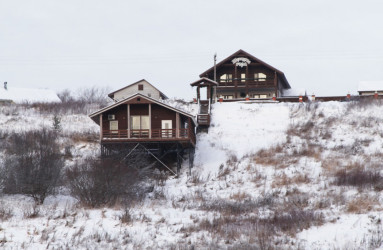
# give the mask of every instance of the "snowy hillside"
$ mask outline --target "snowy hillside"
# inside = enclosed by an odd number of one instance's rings
[[[383,105],[379,102],[363,103],[348,103],[331,102],[314,104],[264,103],[218,103],[213,105],[212,123],[208,133],[198,133],[194,165],[190,177],[186,161],[178,178],[171,176],[151,181],[153,188],[142,201],[134,204],[129,208],[117,205],[98,209],[83,208],[63,187],[56,196],[51,196],[39,207],[29,198],[21,195],[0,195],[0,247],[7,249],[24,248],[55,249],[59,248],[94,249],[106,248],[149,249],[372,249],[383,247],[382,220],[380,213],[382,209],[383,169],[381,164],[383,155]],[[62,115],[62,141],[76,149],[75,158],[94,153],[98,146],[94,136],[99,128],[85,115]],[[0,134],[4,136],[9,133],[51,124],[52,115],[40,113],[33,109],[19,109],[1,108],[0,121]],[[173,105],[196,111],[195,106],[171,101]],[[84,135],[93,135],[93,141],[86,140]],[[71,133],[77,133],[78,140],[70,137]]]

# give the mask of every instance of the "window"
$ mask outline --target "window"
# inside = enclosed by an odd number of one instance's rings
[[[232,74],[223,74],[222,76],[221,74],[220,81],[221,82],[232,82]]]
[[[223,99],[233,99],[233,95],[223,95]]]
[[[136,137],[143,138],[141,137],[147,138],[149,135],[149,128],[150,130],[149,123],[150,123],[149,116],[131,116],[131,135],[132,137]]]
[[[267,98],[267,95],[266,94],[262,94],[261,93],[260,98]]]
[[[254,76],[254,80],[257,81],[266,81],[266,74],[262,73],[255,73]]]
[[[118,121],[111,121],[109,122],[110,124],[110,130],[112,130],[112,133],[118,133]]]
[[[245,73],[241,73],[241,82],[245,82],[246,80],[246,74]]]
[[[138,90],[140,90],[140,91],[144,90],[144,86],[141,84],[138,85]]]
[[[149,129],[149,116],[131,116],[131,129],[135,130],[148,129]]]
[[[260,97],[260,95],[256,94],[254,94],[254,98],[259,99]]]

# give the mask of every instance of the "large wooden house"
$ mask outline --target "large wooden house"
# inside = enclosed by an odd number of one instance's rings
[[[258,99],[268,99],[282,97],[284,90],[291,88],[283,72],[273,67],[250,54],[242,50],[239,50],[217,64],[217,65],[210,68],[201,74],[200,73],[200,78],[204,77],[215,81],[219,84],[216,88],[216,93],[217,97],[223,97],[223,99],[245,99],[246,97]]]

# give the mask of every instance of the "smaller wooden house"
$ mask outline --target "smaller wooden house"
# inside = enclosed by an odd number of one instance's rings
[[[137,93],[144,95],[156,100],[164,99],[168,99],[168,97],[163,93],[147,81],[144,79],[141,80],[136,82],[117,90],[110,93],[110,94],[107,95],[116,102],[124,99]]]
[[[109,143],[141,142],[145,143],[170,142],[180,143],[185,146],[191,145],[194,147],[196,142],[195,133],[196,122],[193,115],[170,106],[158,100],[152,98],[140,93],[136,93],[96,112],[90,115],[90,118],[100,126],[100,138],[101,144],[105,146]]]

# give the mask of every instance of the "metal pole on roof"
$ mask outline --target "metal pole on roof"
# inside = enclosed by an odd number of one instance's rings
[[[214,79],[215,83],[217,81],[216,76],[216,63],[217,53],[215,53],[214,56]],[[212,102],[215,102],[216,98],[216,86],[213,86],[213,95]]]

